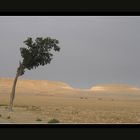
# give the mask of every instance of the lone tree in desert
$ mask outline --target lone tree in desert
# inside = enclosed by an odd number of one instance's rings
[[[15,77],[12,89],[10,96],[10,104],[9,108],[11,112],[12,111],[13,103],[15,95],[16,84],[19,76],[22,76],[25,72],[26,69],[29,70],[36,68],[41,65],[43,66],[49,64],[50,64],[51,61],[53,57],[52,51],[60,51],[60,47],[58,46],[59,42],[58,40],[50,38],[50,37],[45,38],[39,37],[35,39],[35,41],[32,40],[32,38],[26,38],[28,39],[24,41],[24,44],[27,46],[23,48],[22,46],[20,49],[21,55],[23,59],[22,58],[22,63],[20,60],[19,65],[19,67],[17,69],[16,77]]]

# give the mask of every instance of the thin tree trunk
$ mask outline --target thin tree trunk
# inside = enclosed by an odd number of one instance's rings
[[[17,81],[19,76],[23,75],[24,73],[24,67],[22,63],[20,61],[19,63],[19,67],[17,69],[17,73],[15,78],[14,81],[12,89],[10,96],[10,99],[9,110],[12,111],[14,98],[15,98],[15,93]]]
[[[10,106],[9,107],[10,111],[12,111],[13,103],[15,95],[16,84],[19,76],[19,73],[17,71],[16,77],[15,77],[12,89],[10,97]]]

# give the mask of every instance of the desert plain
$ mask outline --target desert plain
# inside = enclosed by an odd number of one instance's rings
[[[16,90],[16,94],[14,102],[13,112],[9,112],[9,104],[10,94],[13,82],[14,79],[10,78],[0,78],[0,123],[13,124],[19,123],[22,124],[48,124],[49,120],[55,119],[59,121],[59,123],[66,124],[127,124],[132,124],[130,123],[136,124],[140,123],[140,89],[134,86],[122,84],[106,84],[94,85],[88,89],[82,89],[74,88],[67,84],[63,82],[58,81],[39,80],[19,79],[17,83]]]

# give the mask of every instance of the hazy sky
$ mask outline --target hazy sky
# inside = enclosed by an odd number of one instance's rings
[[[34,16],[14,16],[8,17],[1,16],[0,19],[0,77],[15,77],[16,71],[19,61],[21,58],[19,48],[24,46],[23,41],[27,39],[27,37],[51,37],[60,40],[61,51],[54,54],[54,58],[50,64],[43,67],[41,66],[36,69],[29,71],[27,70],[22,78],[33,79],[44,79],[49,80],[62,81],[67,83],[74,87],[81,88],[89,88],[94,85],[108,83],[116,83],[131,84],[140,87],[140,17],[138,16],[94,16],[44,16],[40,17]]]

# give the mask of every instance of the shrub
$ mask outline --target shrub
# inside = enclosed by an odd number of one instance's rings
[[[8,116],[7,119],[10,119],[12,117]]]
[[[36,121],[42,121],[42,119],[38,118],[37,117]]]
[[[59,123],[60,121],[56,119],[52,119],[47,122],[49,123]]]

